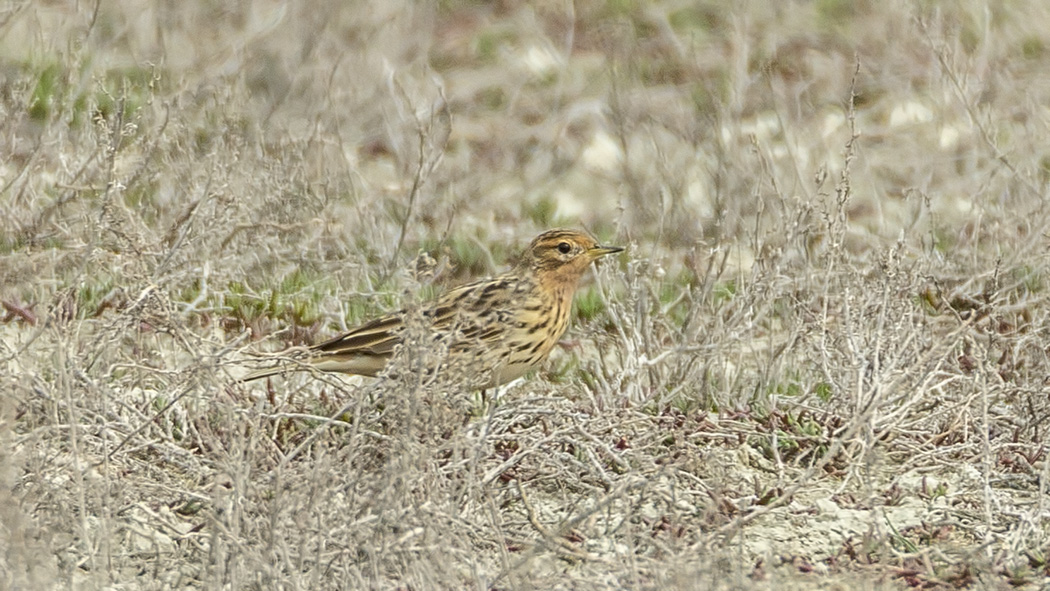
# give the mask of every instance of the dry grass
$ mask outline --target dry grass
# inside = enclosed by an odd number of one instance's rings
[[[0,8],[0,441],[0,588],[149,589],[740,589],[1039,588],[1050,579],[1050,510],[1047,207],[1050,172],[1050,9],[1039,3],[778,2],[730,8],[723,2],[435,3],[164,3],[130,0],[119,5],[10,2]],[[554,225],[585,226],[630,254],[602,266],[578,302],[578,322],[546,371],[488,400],[455,387],[302,375],[251,386],[231,385],[264,352],[313,341],[369,316],[503,266],[531,236]]]

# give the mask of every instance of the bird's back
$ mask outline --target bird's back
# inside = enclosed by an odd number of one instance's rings
[[[373,377],[382,372],[390,360],[408,345],[415,355],[425,355],[430,358],[426,366],[435,365],[435,359],[447,371],[475,374],[487,371],[486,387],[499,385],[517,378],[539,365],[564,331],[568,318],[567,312],[550,319],[548,312],[557,305],[538,296],[530,276],[508,274],[467,284],[445,294],[439,299],[416,310],[408,309],[381,317],[337,337],[314,346],[311,363],[318,369]]]

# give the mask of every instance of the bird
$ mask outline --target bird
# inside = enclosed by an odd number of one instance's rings
[[[379,317],[358,327],[309,348],[305,363],[259,370],[242,378],[243,382],[269,377],[309,366],[321,371],[378,377],[408,348],[415,350],[427,375],[461,372],[471,385],[484,391],[510,382],[540,367],[569,326],[571,305],[581,277],[598,258],[624,251],[623,247],[603,246],[587,232],[570,229],[553,229],[542,233],[532,240],[515,267],[504,274],[472,282],[453,289],[417,309],[405,309]]]

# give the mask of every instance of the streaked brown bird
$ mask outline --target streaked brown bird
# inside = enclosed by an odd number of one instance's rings
[[[503,275],[470,283],[454,289],[414,313],[421,318],[422,337],[416,345],[424,350],[425,372],[432,373],[462,371],[471,374],[465,382],[482,389],[493,388],[519,378],[542,364],[567,328],[573,298],[580,278],[595,259],[606,255],[621,252],[624,248],[602,246],[589,234],[577,230],[557,229],[542,233],[533,240],[517,265]],[[404,347],[413,316],[411,310],[403,310],[376,319],[337,337],[311,347],[306,362],[318,370],[374,377],[381,373]],[[247,381],[279,374],[302,366],[285,366],[254,372],[241,380]]]

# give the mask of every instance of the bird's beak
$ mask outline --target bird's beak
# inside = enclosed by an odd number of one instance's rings
[[[591,259],[596,259],[602,256],[621,252],[625,249],[621,247],[599,246],[595,246],[587,251],[587,253]]]

